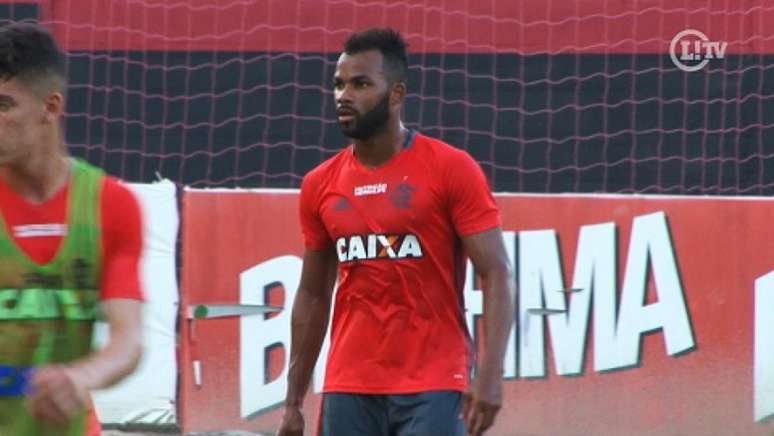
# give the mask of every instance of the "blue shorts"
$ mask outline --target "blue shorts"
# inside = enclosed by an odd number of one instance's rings
[[[465,427],[461,417],[462,409],[462,393],[455,391],[432,391],[414,394],[373,394],[327,393],[323,396],[319,436],[465,436]]]

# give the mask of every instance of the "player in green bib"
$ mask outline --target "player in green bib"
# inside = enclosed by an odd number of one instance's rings
[[[120,224],[121,216],[139,217],[138,205],[127,189],[95,167],[69,156],[63,141],[60,123],[65,107],[66,84],[63,57],[50,33],[38,25],[14,23],[0,27],[0,436],[83,436],[87,434],[91,391],[112,385],[133,371],[141,355],[141,296],[136,275],[141,241],[138,218]],[[110,341],[102,350],[92,350],[93,327],[99,312],[110,326]],[[98,430],[89,430],[89,434],[98,434]]]

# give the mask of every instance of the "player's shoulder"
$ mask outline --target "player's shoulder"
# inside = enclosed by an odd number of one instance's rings
[[[104,209],[109,209],[116,208],[124,211],[128,208],[135,209],[139,209],[139,203],[133,190],[129,187],[127,183],[118,178],[106,174],[102,179],[102,191],[101,198]]]
[[[463,166],[476,161],[464,150],[454,146],[442,140],[421,134],[417,133],[414,145],[423,156],[424,160],[432,161],[435,165],[456,167]]]
[[[347,146],[333,156],[327,159],[308,172],[303,179],[302,188],[311,186],[313,184],[318,185],[326,180],[330,180],[331,175],[339,171],[351,157],[351,146]]]

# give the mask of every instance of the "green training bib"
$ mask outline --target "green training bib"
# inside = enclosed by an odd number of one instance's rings
[[[25,369],[56,363],[67,363],[89,354],[91,350],[93,327],[97,314],[102,255],[100,217],[100,193],[103,175],[102,171],[82,161],[74,159],[67,208],[66,231],[55,257],[45,265],[38,265],[17,246],[9,233],[9,229],[0,213],[0,436],[81,436],[85,434],[86,412],[63,427],[35,421],[28,412],[22,391],[24,382],[20,377],[29,372]]]

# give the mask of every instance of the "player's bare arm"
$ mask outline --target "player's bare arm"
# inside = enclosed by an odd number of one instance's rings
[[[502,383],[503,361],[513,315],[513,307],[512,296],[516,294],[513,275],[503,242],[501,228],[497,228],[462,238],[464,247],[482,281],[484,301],[484,321],[485,339],[483,355],[478,359],[476,377],[470,391],[466,394],[463,412],[469,435],[480,435],[493,424],[494,419],[502,404]]]
[[[317,251],[308,249],[304,254],[300,283],[294,302],[291,323],[291,345],[285,413],[277,436],[290,436],[303,435],[304,424],[301,409],[324,338],[327,328],[333,290],[336,278],[337,258],[332,246],[327,249]]]
[[[31,381],[31,394],[28,399],[31,412],[37,418],[55,422],[65,422],[77,413],[85,409],[89,403],[89,391],[109,387],[124,378],[136,368],[142,354],[141,339],[141,320],[142,302],[134,299],[111,299],[103,302],[102,307],[109,327],[110,337],[108,344],[103,348],[87,357],[66,365],[54,365],[43,367],[36,371]]]

